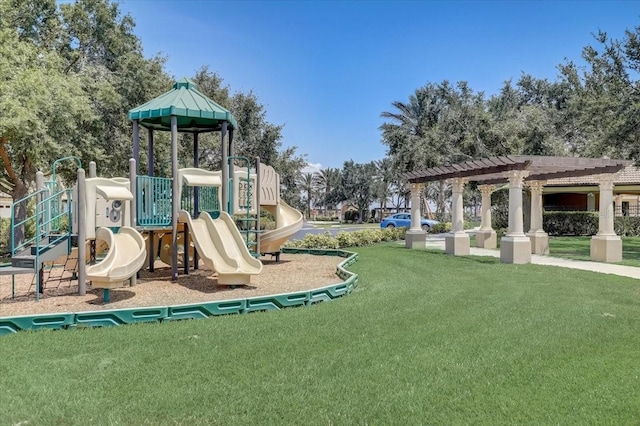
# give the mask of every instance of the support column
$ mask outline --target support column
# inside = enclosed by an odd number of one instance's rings
[[[423,186],[418,183],[410,183],[411,197],[411,226],[405,235],[405,247],[410,249],[421,248],[425,248],[426,244],[426,232],[422,230],[420,220],[421,216],[420,209],[420,196]]]
[[[623,196],[621,195],[616,195],[614,198],[614,217],[619,217],[623,215],[622,210],[622,206]]]
[[[139,121],[137,120],[133,120],[133,150],[132,155],[135,160],[137,165],[139,162]],[[138,172],[138,170],[136,170],[136,175]]]
[[[491,193],[495,190],[495,185],[481,185],[477,188],[480,190],[482,196],[481,209],[481,224],[480,228],[476,234],[476,247],[488,249],[496,249],[497,245],[497,237],[496,233],[492,228],[491,199]]]
[[[595,195],[591,192],[587,194],[587,211],[594,211],[596,210]]]
[[[532,254],[549,254],[549,243],[548,234],[543,229],[543,215],[542,192],[545,181],[530,181],[528,184],[531,194],[531,226],[529,231],[527,234],[531,241],[531,250]]]
[[[508,173],[509,185],[509,213],[508,218],[509,226],[508,233],[501,239],[500,258],[502,263],[519,264],[531,263],[531,243],[529,238],[524,234],[523,227],[523,212],[522,195],[523,181],[529,172],[520,170],[515,170]]]
[[[178,247],[177,243],[178,229],[178,217],[180,205],[180,198],[179,196],[181,183],[178,178],[178,140],[177,117],[176,115],[171,115],[171,154],[172,176],[172,281],[175,282],[178,280]]]
[[[463,178],[451,178],[452,190],[452,225],[451,232],[445,236],[445,252],[450,255],[461,256],[465,256],[470,254],[470,240],[469,236],[464,230],[463,192],[464,186],[467,180]]]
[[[153,129],[149,127],[148,132],[148,176],[154,176],[154,136]],[[139,171],[139,165],[138,167],[137,171],[138,169]]]
[[[226,135],[227,131],[227,122],[223,120],[221,130],[221,138],[222,160],[221,166],[222,174],[222,184],[220,202],[220,210],[223,211],[228,212],[228,191],[229,187],[228,158],[228,145],[225,140]]]
[[[590,256],[592,261],[607,262],[620,262],[622,259],[622,242],[620,237],[615,234],[614,225],[613,191],[614,183],[614,175],[609,174],[599,176],[600,199],[599,204],[599,232],[591,238]]]

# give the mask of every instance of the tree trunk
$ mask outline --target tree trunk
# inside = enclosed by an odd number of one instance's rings
[[[436,210],[436,215],[438,220],[443,220],[445,213],[445,182],[441,180],[442,181],[438,181],[438,192]]]

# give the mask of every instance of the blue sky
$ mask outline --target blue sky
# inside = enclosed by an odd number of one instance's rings
[[[579,61],[582,48],[593,41],[592,33],[602,30],[621,39],[625,30],[640,25],[640,2],[538,1],[394,1],[211,1],[121,0],[121,10],[132,15],[136,22],[135,33],[140,37],[147,56],[158,53],[168,56],[167,71],[176,77],[191,77],[203,64],[218,73],[233,92],[253,90],[267,110],[267,119],[274,124],[284,124],[283,146],[295,145],[309,162],[327,167],[341,167],[344,161],[366,162],[384,158],[385,148],[380,141],[381,112],[391,110],[392,101],[406,101],[415,90],[429,82],[466,81],[476,91],[484,91],[487,96],[497,92],[506,79],[516,80],[524,72],[540,78],[555,79],[557,65],[567,59]]]

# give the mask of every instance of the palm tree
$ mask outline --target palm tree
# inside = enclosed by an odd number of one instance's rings
[[[318,204],[323,207],[325,211],[328,209],[334,209],[336,205],[336,192],[338,189],[340,184],[341,174],[340,169],[336,168],[330,168],[330,167],[320,171],[317,175],[318,193]]]
[[[308,220],[311,216],[311,209],[312,203],[317,199],[318,187],[319,189],[318,180],[318,174],[314,172],[315,173],[303,173],[299,176],[298,183],[299,186],[305,195],[306,209],[306,216]]]

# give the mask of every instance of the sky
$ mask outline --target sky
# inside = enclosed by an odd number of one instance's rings
[[[119,0],[121,12],[130,14],[136,22],[135,34],[140,38],[147,58],[159,53],[167,57],[166,71],[177,78],[191,77],[204,65],[222,77],[232,93],[253,91],[265,107],[268,122],[283,126],[283,147],[296,146],[298,154],[306,154],[308,162],[317,167],[340,167],[347,159],[362,163],[384,158],[386,151],[379,128],[384,121],[379,114],[393,110],[392,101],[406,102],[415,90],[429,83],[466,81],[473,90],[495,95],[508,79],[515,81],[524,73],[540,78],[556,79],[558,65],[567,60],[579,62],[582,48],[595,42],[592,35],[601,29],[614,38],[622,39],[625,30],[640,25],[640,1],[337,1],[221,1]]]

